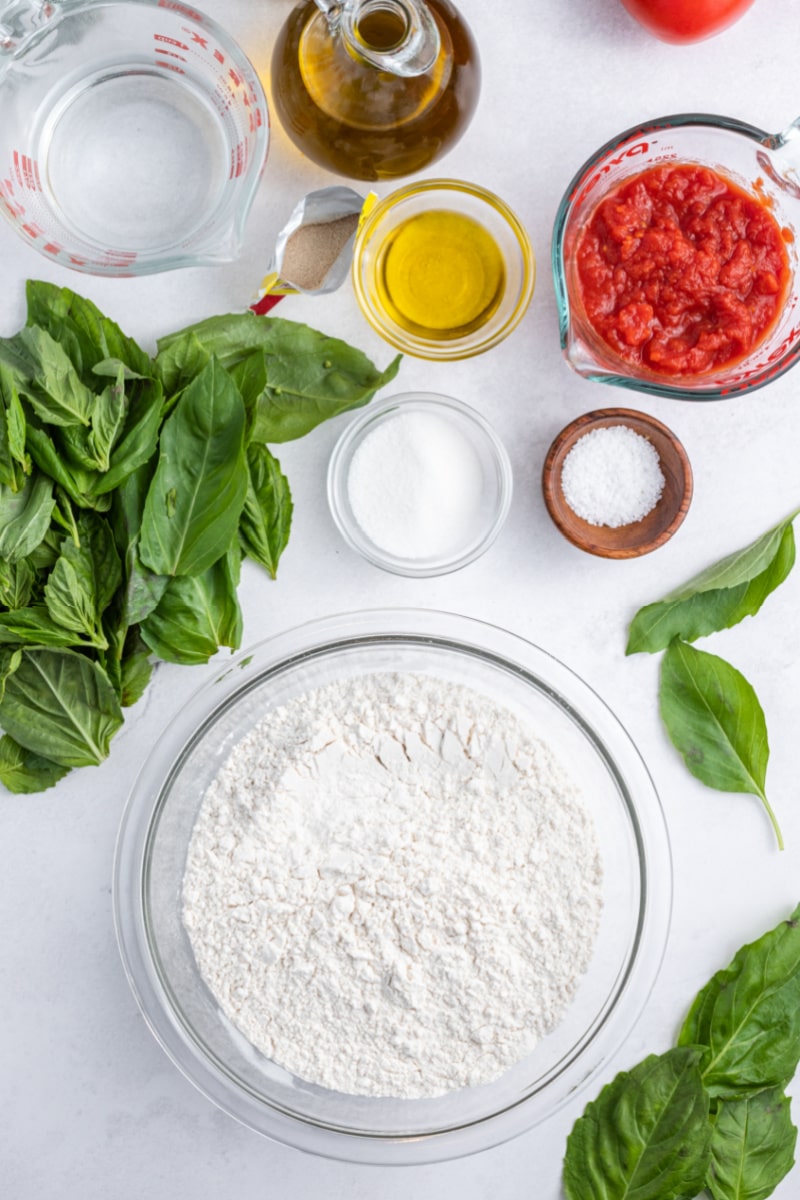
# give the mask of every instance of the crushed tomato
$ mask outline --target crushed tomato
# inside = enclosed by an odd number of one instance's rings
[[[600,337],[625,361],[664,375],[696,375],[741,361],[764,339],[780,313],[792,274],[781,228],[765,205],[713,170],[696,164],[680,163],[650,168],[626,181],[600,201],[579,238],[575,260],[586,319]]]

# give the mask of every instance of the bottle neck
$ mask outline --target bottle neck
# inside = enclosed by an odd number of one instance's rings
[[[341,0],[316,0],[317,5],[325,13],[332,33],[338,34],[353,57],[378,69],[399,76],[418,76],[430,70],[439,55],[441,43],[437,23],[424,0]]]

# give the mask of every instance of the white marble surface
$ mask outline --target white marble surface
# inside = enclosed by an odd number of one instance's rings
[[[478,115],[464,139],[443,163],[427,172],[476,180],[500,193],[524,219],[539,257],[539,280],[533,304],[520,329],[502,346],[480,359],[449,366],[406,360],[396,387],[449,392],[479,407],[494,423],[512,454],[516,489],[510,520],[486,557],[453,577],[417,582],[380,573],[345,549],[328,514],[323,490],[327,457],[347,417],[331,423],[280,454],[296,495],[296,525],[276,584],[246,564],[242,589],[246,644],[323,613],[404,604],[449,609],[498,623],[529,638],[565,661],[598,690],[629,730],[652,771],[666,811],[674,850],[675,914],[663,969],[644,1015],[591,1091],[648,1052],[667,1049],[694,991],[743,943],[774,924],[799,900],[800,832],[797,725],[800,682],[800,571],[791,576],[758,617],[704,644],[736,663],[756,686],[768,718],[772,749],[767,788],[783,825],[788,849],[780,855],[756,799],[711,792],[690,778],[661,731],[656,702],[657,661],[623,654],[626,626],[633,612],[724,553],[744,544],[800,503],[800,373],[790,374],[749,398],[708,406],[636,399],[637,406],[664,419],[683,440],[695,469],[696,495],[686,523],[670,545],[636,562],[611,562],[585,556],[561,539],[546,515],[538,484],[544,451],[559,428],[582,411],[633,399],[579,379],[561,361],[549,260],[550,226],[564,186],[587,155],[619,130],[665,112],[723,112],[776,132],[797,116],[798,0],[758,0],[738,26],[703,44],[676,49],[641,31],[616,0],[461,0],[484,54],[484,87]],[[261,1138],[218,1111],[177,1072],[150,1036],[126,984],[114,941],[110,888],[115,833],[132,777],[162,728],[218,664],[203,668],[160,667],[144,701],[131,712],[103,767],[74,773],[54,790],[36,797],[0,796],[2,950],[0,972],[3,1116],[0,1122],[0,1177],[8,1200],[202,1200],[265,1197],[440,1200],[551,1200],[560,1195],[560,1163],[566,1134],[591,1092],[519,1140],[470,1159],[422,1168],[364,1168],[313,1158]],[[40,276],[85,292],[149,349],[158,335],[206,315],[243,308],[251,301],[276,232],[300,193],[336,180],[301,159],[276,127],[268,167],[250,220],[244,253],[234,265],[132,280],[98,280],[56,268],[0,227],[0,335],[11,335],[24,320],[23,279]],[[228,27],[266,76],[271,42],[292,0],[205,0],[205,8]],[[356,342],[383,365],[391,353],[366,326],[347,287],[331,298],[284,301],[279,311]],[[797,1173],[774,1193],[781,1200],[800,1196]]]

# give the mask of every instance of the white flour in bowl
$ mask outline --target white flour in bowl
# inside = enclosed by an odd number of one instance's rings
[[[325,685],[275,709],[236,745],[204,797],[190,842],[183,885],[183,918],[202,977],[227,1017],[264,1054],[303,1079],[340,1092],[419,1099],[490,1081],[530,1053],[561,1018],[589,962],[602,907],[601,870],[594,826],[565,772],[548,749],[509,711],[470,688],[418,674],[377,673]]]

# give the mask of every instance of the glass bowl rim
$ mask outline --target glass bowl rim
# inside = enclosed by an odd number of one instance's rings
[[[416,578],[435,577],[455,572],[476,560],[495,542],[508,516],[513,496],[513,471],[507,450],[491,423],[476,409],[460,399],[443,394],[418,390],[395,394],[367,407],[345,428],[335,444],[329,459],[326,484],[329,509],[339,532],[348,546],[374,565],[394,574]],[[458,555],[418,563],[382,552],[366,538],[359,537],[357,525],[349,520],[339,501],[339,494],[346,484],[346,475],[358,440],[367,427],[385,420],[394,410],[409,407],[421,411],[445,410],[457,414],[459,419],[473,426],[488,448],[497,471],[499,483],[497,504],[491,520],[480,540]]]
[[[233,658],[195,692],[163,729],[134,780],[121,819],[115,848],[112,885],[114,927],[124,972],[146,1024],[174,1065],[204,1096],[243,1125],[274,1140],[323,1157],[357,1163],[408,1165],[444,1161],[473,1154],[510,1140],[555,1114],[586,1087],[626,1040],[647,1003],[665,954],[672,909],[672,859],[667,822],[649,770],[627,731],[598,693],[569,667],[533,643],[494,624],[441,610],[397,608],[345,612],[311,620],[258,642]],[[423,1134],[378,1134],[347,1130],[296,1115],[263,1102],[220,1070],[209,1055],[203,1055],[175,1012],[155,965],[148,936],[145,889],[148,867],[146,852],[172,778],[216,713],[265,676],[328,651],[366,644],[408,642],[420,645],[432,644],[475,654],[540,687],[585,734],[618,781],[621,762],[626,775],[633,775],[637,800],[632,812],[642,893],[637,924],[637,947],[609,1009],[563,1070],[534,1091],[484,1117]],[[159,748],[168,749],[168,767],[159,762]],[[615,739],[614,749],[607,748],[604,729]],[[269,659],[254,663],[261,653]],[[587,705],[592,717],[582,715]]]
[[[440,177],[405,185],[378,199],[365,215],[357,234],[352,256],[352,281],[359,309],[376,333],[395,348],[410,355],[431,361],[458,361],[479,355],[498,345],[518,326],[527,311],[534,292],[536,280],[536,257],[528,234],[521,220],[505,201],[494,192],[478,184],[457,179]],[[500,215],[513,235],[520,254],[522,277],[519,296],[505,321],[490,334],[472,345],[462,346],[459,339],[449,342],[434,343],[397,331],[396,327],[382,319],[379,311],[371,302],[362,281],[361,259],[368,240],[380,219],[407,200],[434,190],[471,196],[492,208]]]
[[[637,136],[642,136],[673,127],[695,126],[710,127],[741,135],[768,148],[776,139],[766,131],[752,124],[725,115],[691,111],[660,116],[632,126],[610,138],[587,158],[571,178],[560,200],[554,221],[551,243],[551,265],[558,313],[560,345],[564,353],[569,342],[570,304],[566,283],[566,269],[564,261],[564,238],[573,195],[578,185],[590,169],[620,146]],[[640,378],[608,371],[587,372],[584,376],[593,381],[632,390],[650,395],[692,402],[707,402],[724,400],[758,390],[779,378],[794,366],[800,358],[800,338],[797,344],[774,363],[765,368],[751,379],[725,386],[697,390],[644,377]]]

